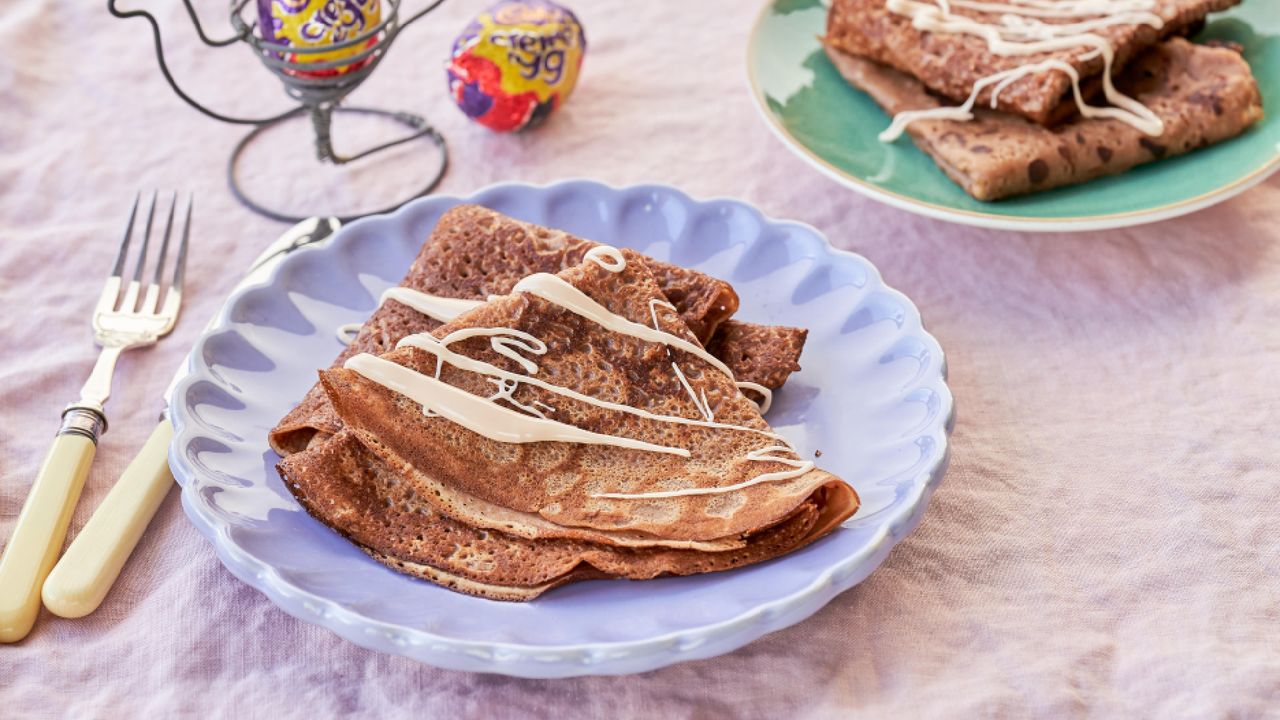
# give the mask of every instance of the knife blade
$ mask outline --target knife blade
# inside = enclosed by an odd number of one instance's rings
[[[174,391],[189,372],[189,361],[185,357],[163,394],[164,408],[158,425],[48,576],[42,589],[42,602],[54,614],[68,618],[81,617],[94,611],[105,597],[173,483],[167,462],[167,450],[173,435],[169,414]],[[251,285],[266,279],[279,262],[296,250],[325,240],[340,228],[341,222],[335,217],[315,217],[301,222],[287,230],[258,256],[232,291],[231,296]],[[212,328],[223,312],[217,312],[202,332]]]

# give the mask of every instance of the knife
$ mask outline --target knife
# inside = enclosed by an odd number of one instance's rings
[[[164,407],[159,424],[53,569],[42,587],[43,604],[54,614],[68,618],[82,617],[94,611],[105,597],[173,483],[167,460],[167,450],[174,434],[169,415],[175,387],[188,373],[188,362],[185,358],[163,395]],[[336,217],[307,219],[289,229],[256,258],[243,278],[232,291],[233,296],[243,288],[266,279],[277,264],[295,250],[321,241],[333,234],[342,225]],[[205,328],[206,333],[222,314],[218,312]]]

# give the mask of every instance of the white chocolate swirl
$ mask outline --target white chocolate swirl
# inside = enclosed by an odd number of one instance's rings
[[[564,423],[528,415],[505,408],[490,399],[477,396],[432,377],[370,354],[360,353],[347,360],[344,366],[377,383],[420,404],[427,411],[495,441],[507,443],[525,443],[554,441],[602,445],[689,457],[691,453],[686,449],[659,445],[624,437],[592,432]]]
[[[1146,25],[1159,29],[1164,21],[1152,11],[1156,0],[1010,0],[1006,2],[983,2],[975,0],[936,0],[933,4],[912,0],[885,0],[889,11],[910,17],[915,28],[929,32],[973,35],[985,40],[989,51],[998,56],[1020,56],[1080,48],[1084,50],[1076,59],[1083,61],[1101,56],[1103,60],[1102,81],[1104,95],[1111,107],[1092,106],[1085,102],[1081,92],[1079,74],[1073,66],[1061,60],[1052,59],[1026,64],[984,77],[977,81],[965,102],[960,105],[900,112],[878,138],[884,142],[896,141],[911,123],[921,120],[944,120],[967,121],[973,118],[972,110],[980,93],[990,87],[990,107],[997,108],[1000,92],[1023,77],[1051,70],[1063,72],[1071,79],[1073,101],[1084,118],[1109,118],[1123,122],[1150,136],[1159,136],[1165,131],[1163,121],[1146,106],[1116,90],[1112,80],[1114,49],[1109,41],[1095,32],[1101,28],[1119,25]],[[953,13],[951,7],[963,8],[1000,15],[1001,24],[994,24]],[[1090,19],[1069,23],[1046,23],[1039,18],[1065,18],[1086,16]]]
[[[626,266],[626,261],[620,250],[612,246],[600,245],[587,252],[584,256],[584,261],[592,261],[609,272],[618,273],[624,270]]]
[[[745,461],[780,463],[790,469],[764,473],[734,485],[642,493],[596,493],[591,497],[617,499],[644,499],[727,493],[765,483],[789,480],[813,470],[814,463],[795,457],[795,448],[778,433],[715,421],[704,390],[698,394],[673,358],[672,369],[702,418],[665,415],[595,397],[539,379],[537,363],[520,352],[543,356],[549,349],[541,339],[515,328],[462,328],[439,339],[427,332],[403,338],[396,347],[412,347],[434,354],[437,368],[433,377],[364,352],[349,359],[344,367],[420,404],[427,415],[442,418],[497,442],[522,443],[554,441],[604,445],[691,458],[689,449],[650,443],[629,437],[593,432],[547,417],[555,408],[538,400],[526,405],[513,397],[521,383],[609,410],[626,413],[650,420],[754,434],[774,440],[774,444],[746,452]],[[527,292],[573,312],[607,330],[666,346],[669,355],[673,348],[695,355],[733,379],[728,367],[698,345],[660,329],[656,308],[676,309],[658,298],[650,302],[652,329],[613,313],[556,275],[536,274],[521,280],[512,292]],[[492,350],[516,363],[524,372],[512,372],[450,349],[452,343],[476,337],[489,337]],[[443,363],[484,376],[497,390],[488,397],[480,397],[439,380]],[[459,302],[436,304],[434,297],[399,287],[397,294],[384,294],[383,300],[394,299],[422,312],[443,314],[470,309]],[[594,248],[587,257],[609,272],[621,272],[626,260],[615,248]],[[752,383],[736,383],[763,392],[768,404],[769,390]],[[505,402],[520,411],[501,406]]]

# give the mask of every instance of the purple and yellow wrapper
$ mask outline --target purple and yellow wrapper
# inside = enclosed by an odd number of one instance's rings
[[[349,41],[369,31],[381,22],[381,0],[258,0],[260,32],[265,41],[288,48],[303,49],[321,48]],[[291,53],[282,51],[280,56],[292,63],[306,64],[335,61],[354,56],[379,41],[376,36],[360,44],[324,52]],[[373,58],[366,57],[352,64],[317,70],[285,70],[294,75],[320,77],[340,75],[363,66]]]
[[[493,130],[503,132],[519,131],[542,122],[568,98],[576,85],[586,48],[585,35],[576,15],[568,9],[547,0],[503,0],[480,14],[469,24],[455,41],[447,72],[450,94],[461,109],[472,119]]]

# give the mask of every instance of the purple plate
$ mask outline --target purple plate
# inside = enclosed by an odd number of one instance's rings
[[[188,377],[177,387],[171,408],[176,432],[169,456],[186,512],[231,571],[294,616],[329,628],[359,645],[448,668],[535,677],[633,673],[731,651],[762,635],[800,621],[869,574],[917,522],[946,465],[953,406],[941,350],[907,297],[885,286],[875,268],[861,256],[833,249],[816,229],[799,223],[770,220],[749,205],[733,200],[696,201],[668,186],[617,188],[574,180],[545,187],[511,184],[492,186],[468,198],[432,197],[412,202],[395,213],[352,222],[323,244],[298,251],[281,262],[267,282],[233,294],[215,325],[194,345]],[[752,567],[701,576],[643,581],[591,581],[557,589],[530,603],[502,603],[457,594],[387,569],[305,513],[281,483],[265,435],[341,349],[334,328],[367,318],[383,289],[398,282],[443,211],[464,201],[700,270],[731,281],[743,299],[740,318],[811,329],[800,372],[777,394],[767,419],[807,457],[821,449],[821,466],[853,483],[864,503],[858,513],[830,536],[793,554]]]

